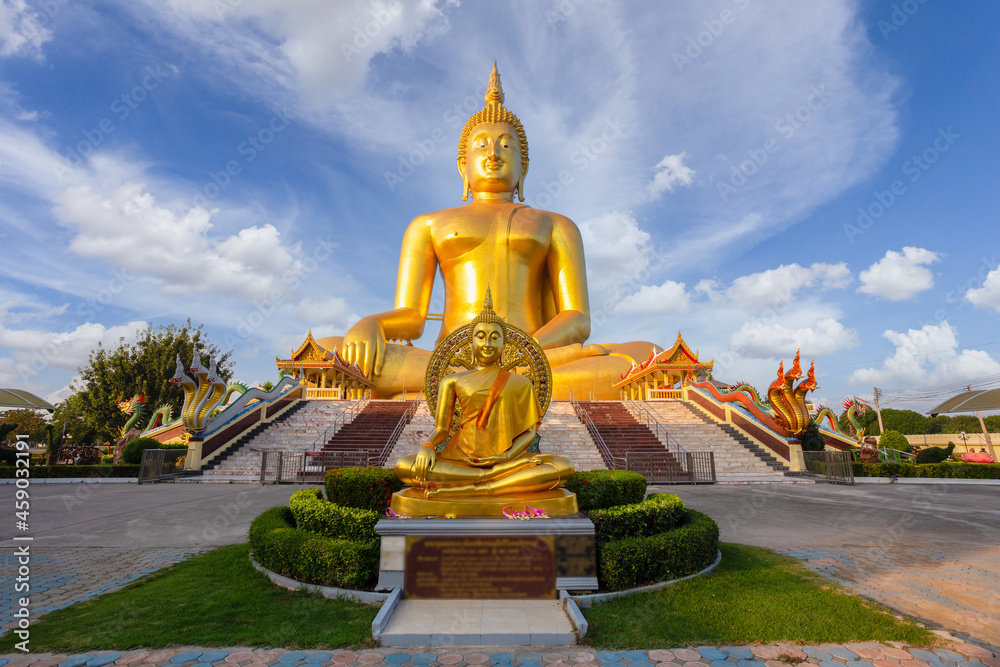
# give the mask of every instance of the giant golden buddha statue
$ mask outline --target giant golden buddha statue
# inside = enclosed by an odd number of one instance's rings
[[[507,370],[523,363],[543,389],[548,385],[549,371],[545,355],[530,335],[506,324],[493,309],[488,288],[482,310],[472,321],[448,337],[435,349],[426,384],[429,404],[435,407],[435,430],[414,455],[403,456],[393,467],[398,477],[411,488],[395,494],[390,507],[403,514],[499,514],[505,504],[530,503],[553,514],[571,514],[578,511],[574,495],[560,488],[575,471],[569,458],[531,452],[544,411],[531,378]],[[522,347],[513,354],[505,355],[508,339],[517,335]],[[458,362],[473,366],[470,370],[451,372],[457,356],[472,357]]]
[[[532,334],[544,350],[552,367],[555,399],[567,401],[571,390],[581,397],[595,393],[598,398],[618,398],[610,388],[631,367],[633,356],[644,360],[650,349],[650,343],[610,345],[585,344],[592,328],[582,239],[578,227],[567,217],[514,202],[524,200],[524,182],[528,169],[528,143],[520,120],[506,108],[495,62],[485,97],[485,106],[466,122],[459,141],[457,162],[463,185],[463,200],[473,197],[469,204],[417,216],[410,224],[402,241],[394,309],[361,318],[343,337],[329,337],[317,341],[328,350],[337,349],[348,363],[355,364],[376,383],[373,398],[389,398],[421,389],[430,353],[409,343],[422,336],[427,321],[435,272],[440,269],[445,287],[444,314],[438,342],[476,316],[481,296],[489,285],[493,287],[494,309],[506,322]]]

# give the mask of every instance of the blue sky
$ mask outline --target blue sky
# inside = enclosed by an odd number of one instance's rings
[[[717,0],[689,3],[597,2],[322,2],[310,0],[0,1],[0,386],[16,386],[59,400],[94,344],[131,338],[144,323],[204,323],[214,343],[236,350],[236,375],[249,383],[276,379],[274,360],[306,336],[342,334],[360,316],[392,308],[401,233],[414,216],[461,202],[455,147],[462,124],[480,105],[491,63],[497,59],[509,108],[523,120],[530,146],[528,203],[571,216],[585,239],[596,343],[642,339],[670,345],[679,329],[704,358],[716,358],[716,378],[768,386],[781,359],[815,359],[820,386],[814,397],[831,405],[878,387],[895,392],[1000,377],[1000,281],[996,173],[1000,5],[983,0],[964,2],[960,11],[939,0],[894,2]],[[430,325],[421,343],[430,346],[438,331]],[[897,401],[892,407],[928,407],[928,403]]]

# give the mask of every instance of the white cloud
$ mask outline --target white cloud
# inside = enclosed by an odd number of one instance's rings
[[[932,288],[934,284],[933,273],[925,266],[940,260],[940,254],[926,249],[906,246],[901,253],[890,250],[877,262],[859,274],[861,285],[857,291],[889,300],[900,301],[909,299],[921,292]]]
[[[673,192],[676,187],[682,185],[687,187],[691,185],[695,171],[684,164],[684,160],[689,156],[685,151],[680,153],[666,156],[656,165],[657,172],[649,186],[651,196],[658,197],[665,191]]]
[[[886,359],[881,368],[866,368],[855,371],[848,379],[848,383],[864,385],[895,384],[907,387],[930,386],[963,381],[1000,373],[1000,363],[983,350],[958,350],[957,330],[946,321],[938,325],[929,324],[919,329],[911,329],[904,333],[888,330],[882,335],[896,347],[894,355]]]
[[[579,225],[584,244],[588,271],[591,275],[591,284],[598,284],[630,272],[636,272],[645,268],[649,262],[651,236],[648,232],[640,228],[632,212],[627,210],[610,212],[587,220]]]
[[[815,263],[808,267],[803,267],[795,263],[736,278],[726,291],[726,295],[733,303],[744,307],[761,308],[771,308],[792,302],[798,291],[804,288],[815,286],[822,290],[843,289],[854,278],[844,262],[835,264]],[[711,285],[707,284],[702,287],[711,296]]]
[[[409,51],[426,36],[436,34],[447,27],[446,17],[437,0],[353,2],[319,2],[315,0],[248,0],[241,2],[205,2],[201,0],[147,0],[146,6],[155,13],[163,24],[197,45],[225,67],[243,71],[250,81],[261,81],[266,86],[277,84],[289,88],[310,107],[316,109],[333,105],[364,82],[372,59],[380,54],[396,50]],[[273,89],[254,92],[273,95]]]
[[[619,302],[615,309],[615,313],[623,315],[636,314],[659,314],[684,313],[688,311],[690,306],[690,297],[683,283],[668,280],[659,286],[644,285],[636,292]]]
[[[1000,313],[1000,268],[992,270],[988,273],[983,283],[982,287],[970,289],[966,292],[965,296],[967,300],[975,305],[985,308],[992,308]]]
[[[334,335],[325,333],[330,330],[337,331],[346,331],[347,327],[359,319],[345,299],[338,296],[329,296],[320,298],[303,300],[295,308],[294,315],[314,327],[314,335],[318,337],[325,335]]]
[[[0,4],[0,56],[28,56],[40,60],[42,56],[41,46],[52,38],[52,32],[43,26],[44,19],[23,0],[6,0]]]
[[[231,236],[220,238],[210,235],[212,213],[197,207],[177,212],[160,205],[141,183],[128,182],[107,193],[96,192],[90,185],[72,186],[56,197],[55,214],[59,223],[75,233],[69,248],[80,256],[100,258],[141,275],[147,275],[161,280],[160,289],[167,294],[185,294],[195,292],[213,292],[238,296],[249,301],[282,289],[282,274],[299,271],[298,246],[288,247],[282,244],[278,230],[270,224],[246,228]]]
[[[24,321],[37,320],[45,320],[63,314],[68,307],[68,303],[58,306],[44,307],[24,308],[26,304],[12,300],[0,302],[0,321],[4,321],[17,324]]]
[[[126,324],[108,327],[101,324],[89,322],[80,325],[69,331],[61,332],[36,329],[11,329],[0,322],[0,348],[11,349],[10,358],[14,366],[6,369],[5,377],[18,385],[29,382],[47,368],[66,370],[75,370],[86,363],[90,353],[99,342],[107,346],[116,346],[120,338],[134,343],[136,331],[146,328],[147,323],[143,321],[133,321]]]
[[[856,331],[845,327],[834,318],[824,317],[815,320],[811,325],[794,327],[779,323],[747,322],[732,334],[730,341],[730,349],[738,351],[741,356],[773,359],[790,356],[798,349],[806,357],[821,356],[859,345]]]
[[[75,167],[69,167],[60,155],[45,145],[34,132],[0,120],[0,182],[51,203],[56,221],[74,233],[68,248],[79,256],[102,259],[137,275],[157,279],[161,291],[168,294],[214,292],[255,300],[283,287],[283,275],[300,272],[300,247],[286,245],[275,227],[269,223],[247,227],[229,235],[213,233],[211,220],[216,211],[208,211],[172,200],[161,204],[153,194],[154,189],[170,193],[179,192],[181,188],[165,182],[149,186],[137,180],[145,177],[145,165],[118,156],[96,154]],[[24,232],[34,234],[38,231],[25,228]]]
[[[69,166],[58,153],[46,146],[35,132],[38,128],[26,128],[6,121],[0,118],[0,184],[9,185],[43,198],[51,197],[63,184],[59,175],[67,183],[76,181],[80,174]]]

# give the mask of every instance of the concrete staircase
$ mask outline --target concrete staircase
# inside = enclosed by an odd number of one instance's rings
[[[776,458],[730,425],[716,423],[682,401],[650,401],[641,403],[662,425],[666,426],[669,434],[687,451],[713,451],[718,482],[777,481],[795,481],[787,478],[798,476]]]
[[[668,448],[656,436],[645,423],[638,422],[620,401],[579,401],[581,408],[586,411],[612,456],[625,460],[628,453],[643,452],[657,452],[668,453]],[[681,466],[671,454],[666,457],[666,469],[670,475],[681,476]]]
[[[410,422],[406,425],[395,446],[386,461],[385,467],[391,468],[399,458],[405,455],[416,453],[420,445],[430,437],[435,430],[434,418],[431,414],[426,401],[420,401]]]
[[[552,402],[538,431],[541,438],[539,447],[542,453],[565,456],[572,461],[577,471],[604,469],[604,463],[586,428],[577,419],[569,402]],[[407,454],[415,454],[420,445],[428,439],[435,429],[434,418],[431,414],[426,403],[422,401],[412,419],[405,429],[386,463],[386,467],[391,467],[398,459]]]
[[[289,410],[296,410],[293,414],[286,413],[249,437],[246,441],[234,446],[225,454],[211,463],[202,471],[200,482],[234,482],[255,481],[259,479],[263,451],[307,452],[313,443],[336,417],[354,405],[355,401],[303,401]]]
[[[576,471],[586,471],[606,468],[600,453],[591,438],[587,429],[577,418],[569,401],[561,401],[551,403],[539,429],[540,440],[539,447],[541,453],[565,456],[571,460]]]
[[[415,401],[371,400],[353,420],[343,425],[331,439],[321,447],[323,452],[351,451],[366,451],[370,458],[379,456],[403,416],[412,406]]]

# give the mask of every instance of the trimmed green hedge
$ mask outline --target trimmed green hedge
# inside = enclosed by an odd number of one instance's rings
[[[142,452],[147,449],[177,450],[177,454],[173,455],[176,459],[185,454],[188,448],[185,444],[164,444],[150,437],[138,437],[127,443],[122,452],[122,459],[123,463],[137,465],[141,463]],[[172,455],[166,455],[164,460],[169,461]]]
[[[887,477],[892,475],[909,478],[940,478],[963,479],[1000,479],[1000,463],[956,463],[946,462],[934,464],[886,463],[868,463],[864,464],[856,462],[853,465],[855,477]]]
[[[87,466],[65,465],[56,466],[38,465],[30,465],[30,478],[121,478],[138,477],[139,465],[91,465]],[[0,478],[14,478],[16,468],[12,466],[0,466]]]
[[[646,537],[634,537],[609,541],[598,548],[598,576],[602,588],[609,590],[621,590],[678,578],[696,573],[711,564],[717,556],[719,532],[718,524],[705,514],[688,509],[684,525],[666,532]]]
[[[643,502],[590,511],[588,515],[595,525],[596,539],[599,548],[603,544],[612,540],[634,537],[648,537],[671,530],[682,524],[687,518],[683,501],[674,494],[652,494]]]
[[[926,447],[920,450],[914,458],[914,462],[918,464],[927,464],[940,463],[950,459],[955,447],[955,443],[951,443],[946,447]]]
[[[371,510],[343,507],[322,499],[320,488],[309,488],[295,492],[288,502],[296,524],[301,528],[327,537],[354,540],[362,540],[379,539],[374,527],[381,515]]]
[[[256,561],[271,571],[302,582],[355,589],[367,588],[374,585],[378,573],[380,550],[380,540],[353,541],[322,536],[297,527],[291,509],[284,505],[267,510],[254,519],[249,529],[249,541]]]
[[[329,470],[326,474],[324,484],[327,498],[330,502],[345,508],[354,508],[374,511],[381,516],[389,506],[392,493],[400,490],[403,484],[391,469],[375,468],[362,468],[354,467]]]
[[[566,488],[577,495],[579,510],[585,512],[641,502],[645,496],[647,481],[640,473],[616,470],[594,470],[575,473],[566,484]]]
[[[128,442],[122,451],[122,462],[126,464],[133,464],[137,465],[141,463],[142,452],[146,449],[161,449],[161,443],[153,438],[147,437],[138,437]]]

